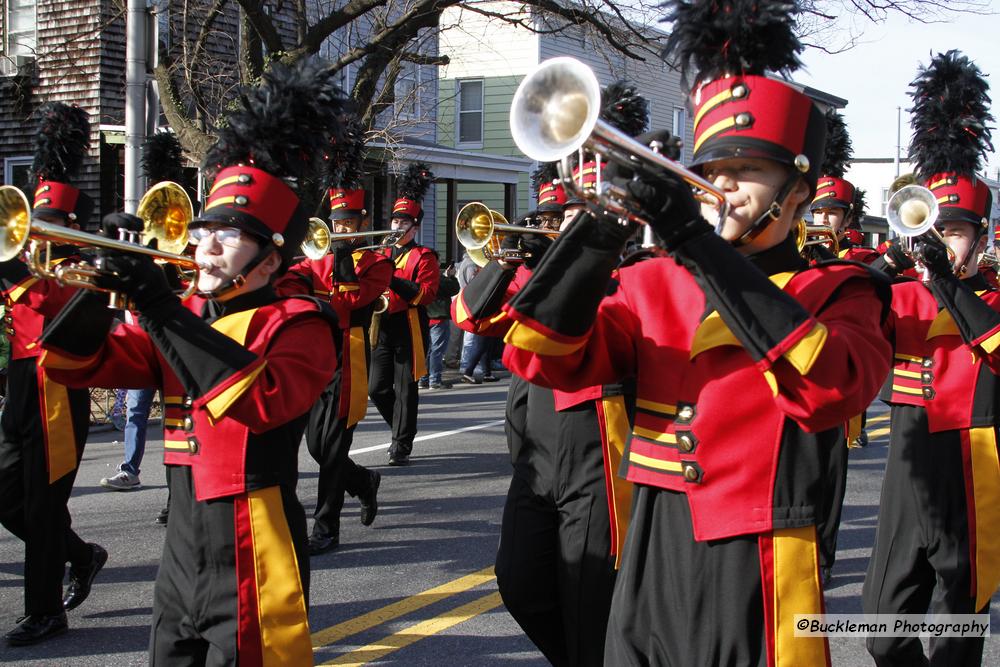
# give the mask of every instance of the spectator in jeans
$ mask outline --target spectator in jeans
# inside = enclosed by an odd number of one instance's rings
[[[106,489],[118,491],[132,490],[141,487],[139,475],[145,447],[147,425],[150,411],[155,393],[155,389],[129,389],[126,398],[126,419],[124,428],[125,460],[120,465],[116,474],[100,481],[100,486]]]
[[[481,372],[483,377],[492,377],[492,372],[488,369],[485,351],[485,347],[488,339],[469,332],[464,332],[460,358],[459,368],[462,375],[462,382],[477,384],[481,381],[475,378],[474,372],[477,366]],[[480,268],[472,259],[467,251],[459,265],[458,276],[459,285],[463,289],[478,273]]]
[[[442,382],[442,377],[444,357],[449,341],[451,320],[450,316],[451,300],[459,291],[459,280],[455,277],[456,271],[453,263],[442,263],[441,277],[436,300],[426,307],[430,326],[430,347],[427,358],[428,374],[419,379],[418,386],[422,389],[447,389],[452,385]]]

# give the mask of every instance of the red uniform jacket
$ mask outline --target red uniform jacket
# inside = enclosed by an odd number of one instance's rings
[[[290,268],[288,273],[276,285],[276,291],[282,295],[307,294],[330,303],[337,315],[341,328],[338,361],[341,372],[339,417],[346,418],[348,428],[363,420],[367,409],[368,393],[368,333],[374,308],[380,296],[387,291],[394,269],[387,257],[369,250],[357,250],[352,253],[355,275],[349,280],[340,280],[336,274],[333,254],[329,253],[320,260],[307,259]]]
[[[12,260],[4,272],[4,329],[10,344],[10,362],[37,358],[42,352],[36,343],[47,320],[52,319],[76,292],[76,288],[61,287],[55,281],[36,278],[28,274],[27,267],[17,260]],[[76,442],[74,423],[67,388],[51,379],[44,369],[37,368],[38,397],[37,404],[40,413],[50,484],[76,469],[78,457],[77,447],[85,444]],[[9,386],[7,391],[18,391],[17,387]]]
[[[59,381],[71,386],[131,387],[161,387],[164,404],[165,464],[191,466],[196,498],[201,501],[241,494],[251,490],[294,481],[297,469],[296,456],[306,415],[336,370],[336,357],[330,321],[321,315],[318,303],[303,299],[279,299],[268,304],[224,315],[211,326],[255,354],[257,358],[245,368],[225,378],[196,399],[185,394],[184,386],[146,332],[137,325],[118,325],[95,356],[81,359],[48,347],[40,362]],[[194,296],[185,302],[186,307],[200,316],[205,302]]]
[[[598,307],[595,322],[584,335],[569,338],[507,307],[509,316],[517,321],[508,334],[505,361],[510,369],[535,383],[569,389],[614,382],[631,375],[637,378],[637,411],[624,465],[628,480],[686,494],[691,508],[694,539],[702,541],[813,524],[821,466],[818,459],[820,442],[838,438],[839,426],[869,405],[886,373],[891,352],[887,342],[879,333],[883,306],[867,270],[850,264],[835,264],[771,276],[771,280],[802,305],[810,316],[755,363],[716,311],[709,309],[705,294],[688,271],[669,257],[623,268]]]
[[[393,278],[407,282],[399,289],[390,285],[388,310],[381,316],[389,318],[405,318],[410,338],[410,346],[413,356],[413,380],[418,380],[426,374],[426,352],[424,342],[427,325],[425,306],[435,300],[440,282],[440,271],[435,250],[412,243],[404,248],[389,247],[380,252],[394,262],[395,268]],[[400,289],[408,287],[402,294]],[[391,329],[383,325],[384,330]]]

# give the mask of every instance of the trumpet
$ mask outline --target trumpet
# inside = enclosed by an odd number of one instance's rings
[[[570,155],[585,149],[595,154],[597,165],[601,164],[603,157],[632,169],[641,169],[654,175],[669,172],[681,178],[694,189],[696,199],[718,207],[717,231],[721,228],[728,214],[728,202],[723,191],[701,176],[664,156],[654,148],[640,143],[599,118],[601,103],[600,86],[594,73],[587,65],[571,57],[556,57],[543,62],[521,82],[511,103],[510,122],[512,136],[519,149],[530,158],[543,162],[559,160],[560,177],[565,187],[584,200],[596,203],[606,215],[617,217],[622,222],[646,223],[640,213],[640,208],[623,189],[602,181],[599,168],[594,189],[584,187],[571,176]]]
[[[402,236],[405,232],[397,230],[384,230],[342,233],[333,233],[328,225],[320,218],[314,217],[309,219],[307,233],[301,247],[305,256],[313,260],[321,259],[328,253],[333,243],[344,240],[353,240],[359,238],[372,238],[385,237],[377,244],[355,249],[379,249],[394,245]]]
[[[823,246],[836,256],[840,253],[839,240],[830,227],[825,225],[808,225],[804,218],[800,218],[795,229],[795,238],[797,248],[800,254],[808,247]]]
[[[64,227],[60,225],[31,219],[29,202],[20,190],[12,186],[0,186],[0,224],[3,230],[0,239],[0,261],[10,261],[26,250],[25,261],[32,274],[38,278],[54,280],[61,285],[108,293],[112,296],[108,307],[121,307],[120,295],[112,290],[98,286],[95,280],[110,273],[84,260],[56,264],[52,259],[51,244],[70,245],[83,248],[100,248],[149,256],[158,262],[166,263],[193,273],[193,278],[181,298],[186,298],[195,292],[200,265],[192,258],[149,248],[137,243],[113,239]]]
[[[939,214],[938,201],[930,189],[916,184],[902,186],[892,194],[887,205],[886,218],[889,227],[899,236],[905,239],[905,250],[911,257],[915,257],[915,246],[921,237],[929,237],[947,247],[943,237],[934,226]],[[954,252],[948,247],[949,258],[954,262]]]
[[[466,248],[471,259],[480,267],[484,266],[493,259],[511,262],[519,262],[529,257],[529,253],[519,249],[509,248],[501,248],[501,242],[504,234],[540,234],[550,236],[559,236],[559,231],[527,227],[509,224],[504,216],[479,202],[473,202],[466,205],[460,210],[455,222],[456,238]]]

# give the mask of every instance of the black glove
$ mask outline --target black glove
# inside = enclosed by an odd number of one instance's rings
[[[889,247],[885,253],[892,262],[895,267],[897,273],[901,273],[916,266],[911,256],[899,245],[894,244]]]
[[[654,175],[649,172],[636,172],[627,166],[612,162],[605,171],[605,178],[612,184],[626,192],[628,196],[640,209],[639,214],[652,228],[660,240],[662,246],[670,252],[692,237],[713,232],[713,228],[701,216],[700,204],[695,200],[691,187],[682,179],[670,172],[662,171]],[[636,140],[646,145],[657,142],[670,146],[676,141],[669,132],[655,131],[640,136]]]
[[[97,280],[97,286],[126,294],[142,314],[154,320],[167,313],[175,305],[179,305],[179,301],[172,291],[163,270],[150,257],[140,254],[107,250],[102,253],[100,260],[102,274]]]
[[[917,255],[922,262],[934,276],[943,276],[953,274],[953,263],[948,249],[945,245],[935,238],[927,238],[921,242],[917,250]]]
[[[333,278],[335,282],[342,283],[356,283],[358,279],[353,259],[353,249],[351,245],[345,241],[340,241],[333,244],[331,248],[334,258]]]
[[[102,231],[106,237],[115,240],[119,240],[119,230],[142,233],[144,225],[143,220],[137,216],[126,213],[113,213],[105,216],[102,220]]]
[[[542,234],[526,234],[522,236],[521,248],[527,253],[524,263],[528,268],[533,269],[539,264],[554,241],[552,237]]]

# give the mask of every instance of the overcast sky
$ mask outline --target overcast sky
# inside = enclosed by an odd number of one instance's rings
[[[865,27],[861,44],[841,54],[830,55],[811,48],[802,55],[806,67],[792,75],[795,80],[849,100],[844,113],[853,142],[855,157],[894,157],[896,143],[897,107],[903,107],[901,140],[904,157],[910,137],[908,85],[916,75],[918,64],[928,64],[931,54],[957,48],[977,63],[991,85],[994,116],[1000,118],[1000,15],[978,16],[962,16],[947,24],[919,24],[895,15],[886,24]],[[996,178],[1000,157],[995,152],[988,157],[989,176]],[[1000,130],[994,129],[994,142],[1000,147]]]

